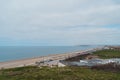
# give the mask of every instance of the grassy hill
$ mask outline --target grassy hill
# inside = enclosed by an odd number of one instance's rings
[[[120,74],[118,73],[107,72],[99,70],[100,71],[96,70],[92,70],[88,68],[82,67],[72,67],[56,68],[58,67],[53,68],[43,67],[43,68],[28,66],[30,67],[24,67],[11,69],[1,70],[0,73],[0,80],[120,80]]]

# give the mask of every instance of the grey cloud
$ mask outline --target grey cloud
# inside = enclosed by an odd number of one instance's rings
[[[97,38],[98,35],[102,37],[102,35],[104,35],[103,38],[106,40],[101,43],[110,42],[109,39],[114,38],[111,40],[117,39],[118,36],[114,36],[118,33],[113,33],[116,32],[120,33],[119,32],[118,30],[111,29],[103,27],[103,26],[113,24],[120,24],[120,15],[119,17],[120,11],[120,2],[117,0],[69,0],[8,0],[1,0],[0,3],[0,37],[5,37],[17,40],[42,40],[42,41],[46,40],[51,41],[63,41],[67,42],[67,41],[72,44],[75,44],[87,42],[87,40],[87,39],[91,39],[87,43],[94,43],[93,41],[98,42],[96,41],[100,42],[101,39],[97,39],[98,37]],[[106,32],[107,34],[103,34]]]
[[[109,0],[100,1],[92,0],[93,1],[87,0],[33,0],[21,0],[15,1],[17,0],[12,0],[7,2],[2,6],[1,7],[1,21],[3,21],[3,23],[13,26],[29,26],[31,25],[42,26],[46,27],[44,26],[69,26],[74,25],[72,26],[79,25],[96,25],[113,23],[114,24],[119,23],[120,16],[117,15],[120,13],[120,5],[115,3],[117,1]],[[114,21],[112,20],[113,18],[114,20]]]

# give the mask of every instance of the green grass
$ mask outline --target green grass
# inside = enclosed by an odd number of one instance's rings
[[[120,50],[101,50],[103,51],[98,51],[93,53],[93,55],[95,55],[99,56],[99,57],[104,59],[111,58],[120,58]]]
[[[72,67],[56,68],[58,67],[52,68],[44,67],[42,68],[29,66],[29,67],[16,68],[10,69],[1,70],[0,73],[0,80],[120,80],[120,74],[118,73],[106,72],[102,71],[92,70],[88,68],[82,67]]]

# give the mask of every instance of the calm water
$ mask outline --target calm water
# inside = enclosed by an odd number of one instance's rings
[[[51,46],[45,47],[47,46],[41,47],[34,47],[36,46],[32,47],[33,46],[29,47],[0,47],[0,62],[5,61],[14,60],[28,58],[42,56],[52,54],[56,54],[68,52],[72,52],[75,51],[88,49],[98,47],[96,46]]]

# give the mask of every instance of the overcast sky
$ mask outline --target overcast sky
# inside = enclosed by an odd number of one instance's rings
[[[45,46],[74,45],[85,45],[89,44],[93,45],[98,44],[120,44],[120,0],[0,0],[0,46]]]

